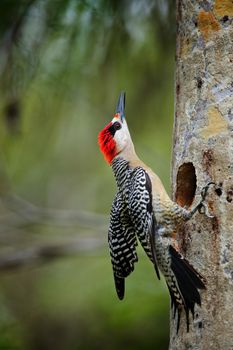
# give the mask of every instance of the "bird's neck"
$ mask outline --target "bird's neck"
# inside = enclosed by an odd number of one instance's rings
[[[140,165],[140,161],[137,155],[136,154],[133,144],[129,144],[128,146],[115,157],[112,163],[112,167],[117,184],[118,188],[122,190],[127,184],[131,172],[136,166]]]
[[[139,159],[135,151],[134,145],[133,144],[131,140],[130,139],[131,143],[130,141],[126,146],[116,157],[117,158],[121,158],[129,162],[129,163],[133,163],[139,160]]]

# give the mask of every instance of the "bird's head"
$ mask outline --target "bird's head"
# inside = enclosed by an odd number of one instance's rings
[[[118,101],[115,114],[111,122],[105,126],[103,130],[99,133],[98,137],[98,141],[100,149],[108,163],[111,164],[113,160],[116,156],[122,154],[125,150],[125,152],[133,147],[132,141],[130,135],[125,117],[125,93],[121,91]]]

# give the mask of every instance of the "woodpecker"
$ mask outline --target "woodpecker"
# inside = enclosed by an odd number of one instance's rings
[[[194,308],[195,304],[201,305],[200,289],[206,289],[205,279],[180,252],[176,238],[176,234],[180,224],[192,218],[195,213],[203,208],[205,212],[209,217],[205,199],[210,183],[201,191],[201,199],[198,204],[189,210],[180,206],[171,200],[158,176],[145,164],[141,161],[137,155],[130,135],[125,116],[125,93],[121,92],[118,101],[115,115],[110,123],[105,126],[98,136],[98,141],[100,148],[107,162],[111,165],[116,181],[118,190],[113,202],[111,210],[108,237],[109,246],[116,291],[120,300],[124,299],[125,289],[125,279],[134,269],[134,265],[138,260],[136,249],[138,240],[153,264],[158,278],[160,279],[160,272],[163,274],[170,294],[174,319],[177,313],[177,331],[178,333],[182,309],[185,309],[187,330],[189,330],[189,311],[194,317]]]

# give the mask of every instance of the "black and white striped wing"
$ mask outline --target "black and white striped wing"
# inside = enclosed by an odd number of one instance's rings
[[[137,240],[135,232],[129,215],[127,206],[122,197],[121,193],[117,193],[113,202],[110,217],[110,222],[108,238],[109,245],[112,264],[115,284],[116,289],[119,299],[123,299],[124,297],[125,284],[124,280],[134,269],[134,263],[138,260],[136,250]]]
[[[158,270],[155,252],[155,238],[156,224],[155,219],[153,214],[152,197],[152,185],[149,176],[146,172],[142,167],[136,167],[133,172],[131,176],[131,181],[128,201],[129,211],[136,233],[143,248],[147,255],[153,263],[156,271],[157,276],[160,280],[159,270]]]

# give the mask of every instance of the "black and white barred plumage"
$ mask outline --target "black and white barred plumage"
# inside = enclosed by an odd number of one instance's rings
[[[118,191],[113,202],[110,217],[109,237],[108,237],[115,282],[117,293],[121,300],[124,296],[124,278],[128,276],[134,269],[134,264],[138,259],[136,251],[137,239],[138,238],[144,250],[152,262],[154,262],[151,246],[150,237],[150,231],[153,225],[153,213],[151,203],[151,186],[149,178],[143,169],[139,167],[134,169],[130,169],[127,161],[118,158],[112,163],[113,170],[117,181]],[[157,272],[159,277],[157,266],[155,266]]]
[[[132,168],[129,166],[129,162],[121,158],[115,158],[112,163],[112,166],[118,187],[118,191],[113,202],[110,218],[109,237],[109,244],[115,284],[116,290],[119,298],[123,300],[125,289],[125,279],[134,269],[134,265],[138,260],[136,249],[138,239],[150,260],[153,262],[158,278],[160,278],[158,265],[164,276],[170,293],[175,315],[178,310],[178,317],[177,330],[179,327],[180,317],[182,306],[186,310],[187,330],[189,325],[189,310],[193,315],[195,302],[200,305],[201,302],[198,290],[205,288],[204,281],[202,277],[181,255],[171,244],[172,240],[164,232],[164,227],[156,222],[152,200],[152,185],[149,176],[145,170],[139,166]],[[165,219],[164,224],[172,227],[173,215],[164,215]],[[178,211],[177,206],[174,202],[174,212],[177,217]],[[185,215],[185,211],[180,214]]]

